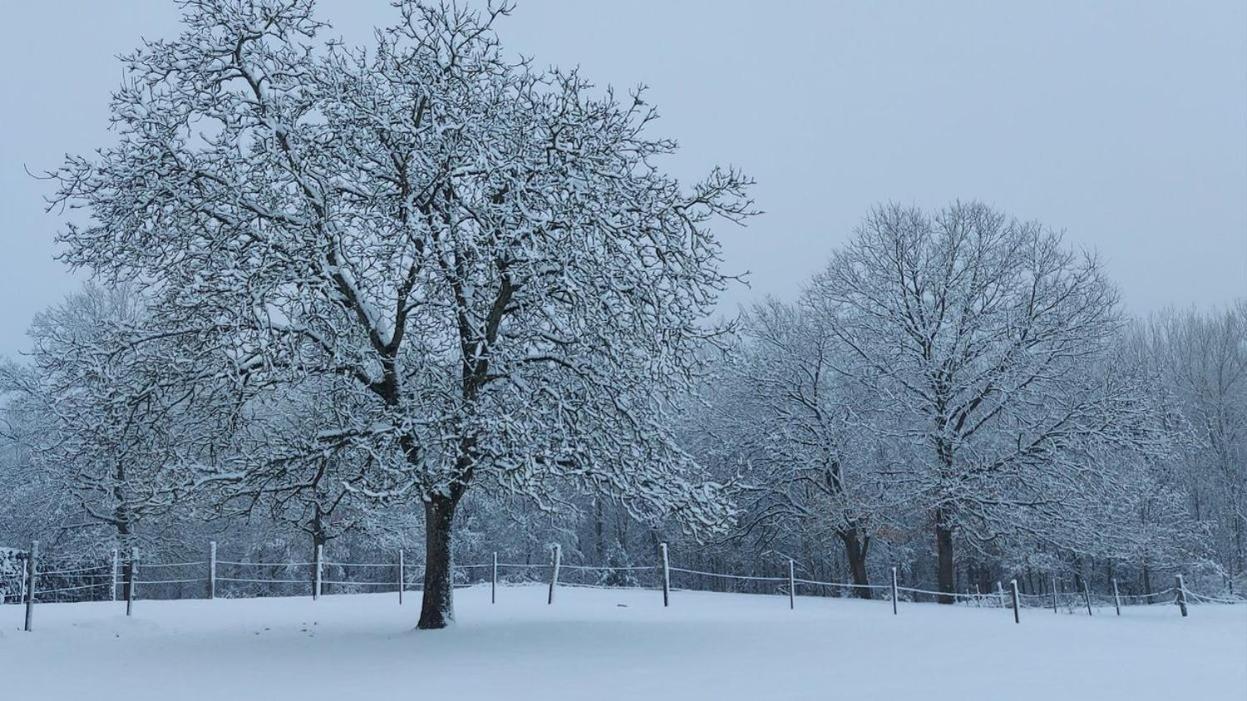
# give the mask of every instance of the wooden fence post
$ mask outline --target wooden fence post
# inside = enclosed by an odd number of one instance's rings
[[[1117,616],[1121,616],[1120,607],[1120,598],[1117,580],[1114,576],[1111,581],[1112,581],[1113,590],[1115,606]]]
[[[114,548],[112,551],[111,601],[115,602],[117,598],[117,593],[119,569],[119,558],[118,549]]]
[[[557,584],[561,560],[561,546],[556,543],[553,547],[553,551],[552,555],[553,563],[551,577],[549,586],[548,605],[552,605],[554,596],[555,588]]]
[[[1011,579],[1011,589],[1013,610],[1015,621],[1015,623],[1020,623],[1020,609],[1018,583],[1016,579]]]
[[[211,601],[215,599],[216,579],[217,544],[216,541],[210,541],[209,566],[209,584],[208,597]]]
[[[791,557],[788,562],[789,600],[790,598],[790,609],[795,609],[795,574],[794,576],[795,566],[794,561]]]
[[[498,558],[497,553],[495,550],[492,555],[491,587],[491,604],[496,604],[496,593],[498,569]]]
[[[29,632],[32,630],[32,622],[34,601],[36,588],[38,546],[38,541],[34,540],[31,544],[27,559],[27,578],[24,625],[24,631]]]
[[[1089,616],[1093,615],[1089,592],[1089,584],[1087,578],[1083,577],[1084,591],[1084,596],[1087,609]]]
[[[132,613],[133,604],[137,587],[137,582],[139,571],[139,547],[131,547],[129,569],[126,605],[126,615],[130,616]]]
[[[322,590],[322,573],[323,551],[323,545],[317,544],[315,551],[315,556],[314,569],[315,567],[314,580],[313,599],[316,600],[320,597]]]
[[[1053,576],[1051,582],[1052,606],[1054,613],[1059,613],[1058,607],[1057,590],[1057,584],[1055,576]]]
[[[892,605],[894,615],[897,615],[898,611],[898,592],[897,567],[893,566],[891,569],[891,583]]]
[[[1005,608],[1007,606],[1003,587],[1002,582],[998,580],[997,583],[997,596],[999,604],[1001,608]]]
[[[665,608],[669,605],[669,590],[670,586],[669,577],[669,559],[668,546],[665,542],[660,544],[661,563],[662,573],[662,582],[663,604]]]
[[[1184,618],[1188,616],[1187,602],[1183,575],[1179,574],[1175,576],[1175,584],[1177,591],[1177,602],[1180,608],[1181,614]]]
[[[398,603],[402,606],[405,584],[405,570],[404,551],[400,548],[398,552]]]

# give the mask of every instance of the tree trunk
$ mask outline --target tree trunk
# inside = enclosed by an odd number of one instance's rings
[[[594,526],[598,560],[601,564],[607,564],[608,551],[605,534],[605,519],[602,498],[594,498],[595,516]]]
[[[134,546],[127,511],[122,505],[118,505],[114,511],[119,551],[124,559],[122,570],[122,584],[121,601],[129,600],[131,588],[133,584],[133,554]]]
[[[123,578],[122,601],[128,601],[130,597],[130,590],[133,585],[133,554],[134,544],[131,534],[131,523],[125,489],[126,481],[126,474],[124,464],[118,461],[114,467],[112,493],[114,501],[113,512],[113,521],[117,534],[117,543],[120,551],[125,559],[122,572]]]
[[[953,531],[943,510],[937,510],[935,514],[935,530],[937,550],[937,570],[938,590],[943,593],[936,598],[939,604],[953,604],[955,600],[954,592],[955,588],[954,556],[953,549]]]
[[[327,542],[326,533],[324,528],[320,505],[317,503],[315,514],[312,520],[310,531],[312,538],[311,556],[308,561],[314,564],[309,568],[310,576],[310,583],[314,591],[316,584],[317,575],[316,568],[316,557],[317,549],[323,547]],[[322,584],[322,590],[325,588]],[[323,591],[320,593],[327,593]]]
[[[1243,527],[1244,519],[1235,515],[1234,522],[1234,529],[1235,551],[1231,571],[1230,585],[1232,593],[1234,577],[1243,571],[1243,545],[1244,541],[1243,532]],[[1234,489],[1235,494],[1233,501],[1236,506],[1241,498],[1237,496],[1238,489]]]
[[[133,551],[131,550],[125,560],[122,569],[122,590],[121,601],[128,601],[130,598],[130,592],[133,586],[134,579],[133,560]]]
[[[859,528],[852,528],[838,532],[844,545],[846,558],[852,578],[852,583],[859,586],[852,589],[852,595],[858,598],[867,599],[872,599],[871,590],[865,587],[869,584],[866,563],[869,544],[869,537],[864,535]]]
[[[422,606],[418,629],[438,629],[446,627],[453,619],[453,589],[451,547],[453,519],[458,499],[435,495],[425,503],[426,558]]]

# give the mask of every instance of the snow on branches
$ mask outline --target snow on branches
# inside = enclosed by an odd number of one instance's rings
[[[345,437],[372,453],[375,468],[351,480],[350,488],[379,499],[413,496],[425,501],[426,522],[445,525],[445,543],[430,535],[430,563],[447,550],[453,509],[473,481],[541,498],[550,477],[570,477],[621,500],[637,515],[676,514],[688,529],[714,531],[729,514],[714,484],[696,481],[692,461],[673,442],[665,417],[670,395],[697,371],[694,351],[709,333],[702,324],[726,278],[718,271],[719,251],[708,225],[715,217],[740,222],[752,213],[747,178],[733,170],[715,170],[702,182],[682,188],[657,163],[674,150],[674,142],[647,135],[655,113],[637,92],[597,90],[574,70],[539,69],[504,56],[494,32],[508,5],[492,5],[483,13],[454,6],[398,2],[399,22],[379,33],[369,49],[318,42],[323,28],[308,0],[184,3],[186,32],[124,57],[126,83],[111,102],[118,145],[68,160],[57,175],[60,202],[88,209],[93,219],[87,226],[66,226],[61,238],[66,261],[115,278],[137,278],[156,299],[159,322],[177,330],[180,343],[221,349],[231,359],[220,375],[252,393],[331,380],[354,410],[331,432],[336,447]],[[427,596],[422,625],[440,627]],[[432,605],[449,613],[449,586]]]
[[[813,281],[806,298],[833,321],[828,326],[858,361],[857,377],[891,400],[910,427],[909,436],[927,455],[908,476],[906,488],[928,509],[935,527],[941,592],[953,592],[953,532],[987,539],[1023,524],[1020,514],[1041,513],[1049,520],[1067,517],[1095,474],[1097,450],[1159,450],[1162,427],[1150,402],[1147,382],[1126,369],[1101,366],[1121,328],[1116,293],[1095,259],[1066,249],[1059,236],[1036,224],[1016,221],[979,203],[958,203],[933,214],[897,205],[876,208],[858,229],[854,238]]]

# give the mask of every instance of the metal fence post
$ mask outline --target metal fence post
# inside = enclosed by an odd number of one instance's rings
[[[561,560],[561,546],[556,543],[553,547],[552,561],[553,563],[548,596],[548,605],[552,605],[554,596],[555,589],[557,585]]]
[[[668,546],[666,542],[660,544],[661,563],[662,573],[662,584],[663,604],[665,608],[669,605],[669,587],[670,589],[669,557]]]
[[[897,615],[898,611],[898,590],[897,567],[893,566],[891,569],[891,584],[892,606],[894,615]]]
[[[795,567],[794,560],[789,557],[788,566],[789,598],[790,602],[790,609],[795,609],[795,574],[794,576]]]
[[[130,554],[129,572],[126,605],[126,615],[130,616],[132,613],[133,604],[137,587],[137,580],[139,572],[139,547],[132,547]]]
[[[315,551],[315,559],[314,566],[315,570],[314,577],[314,582],[313,599],[317,600],[320,596],[322,592],[322,580],[323,545],[317,544]]]
[[[210,541],[209,566],[209,580],[208,597],[211,601],[215,599],[216,581],[217,542],[216,541]]]

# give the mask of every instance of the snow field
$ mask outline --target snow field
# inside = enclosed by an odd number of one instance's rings
[[[45,604],[35,608],[35,632],[21,632],[22,606],[0,606],[0,668],[5,698],[45,700],[246,699],[543,699],[897,699],[1121,700],[1247,699],[1247,606],[1195,606],[1184,620],[1173,606],[1129,607],[1119,619],[1107,608],[1092,617],[1025,608],[1021,625],[1013,624],[1011,610],[907,604],[893,617],[890,602],[799,597],[791,612],[786,597],[675,591],[666,610],[657,591],[559,588],[554,605],[547,607],[545,586],[500,587],[497,605],[490,605],[488,586],[456,591],[458,622],[444,631],[416,631],[419,594],[412,591],[401,608],[394,594],[224,600],[138,601],[129,620],[121,603]]]

